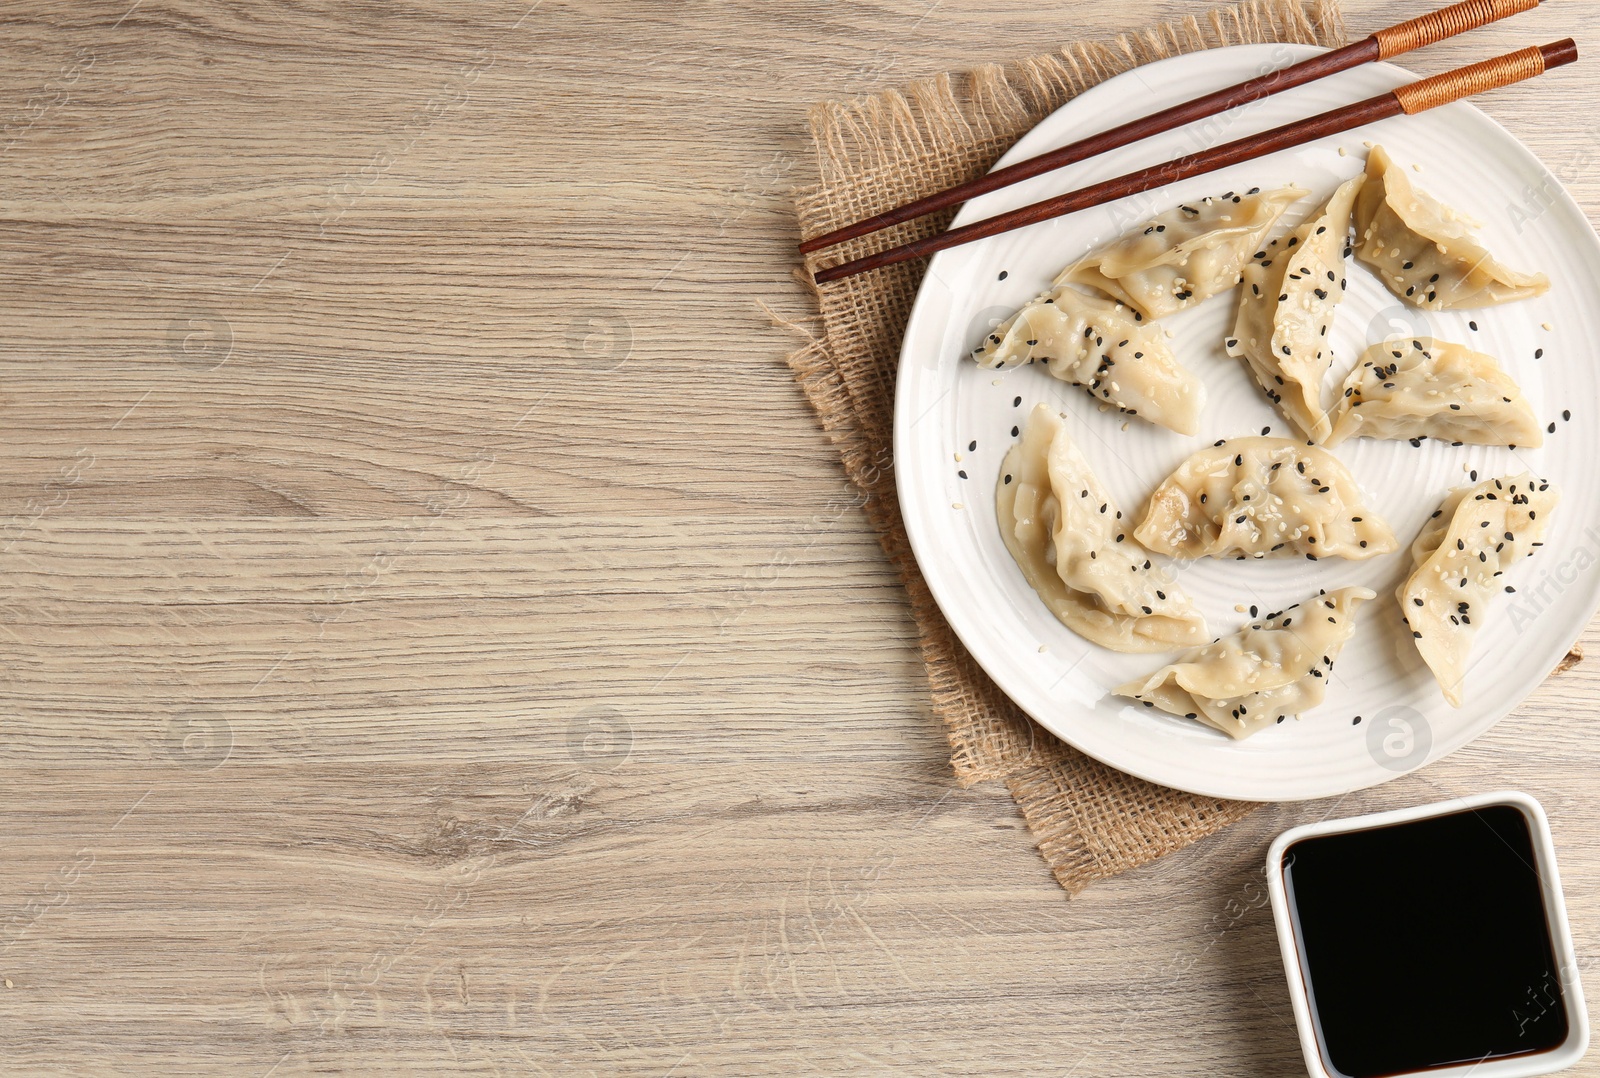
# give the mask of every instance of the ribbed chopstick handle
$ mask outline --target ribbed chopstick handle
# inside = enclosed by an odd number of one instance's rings
[[[1541,0],[1464,0],[1450,6],[1378,31],[1371,35],[1379,44],[1379,59],[1385,60],[1536,7]]]
[[[1567,40],[1542,47],[1532,47],[1428,78],[1394,89],[1392,93],[1407,114],[1419,113],[1463,98],[1539,76],[1550,68],[1573,62],[1577,57],[1575,41]]]

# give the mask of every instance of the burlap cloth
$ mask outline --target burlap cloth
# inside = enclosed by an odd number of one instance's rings
[[[962,786],[1002,779],[1019,806],[1053,875],[1069,894],[1188,845],[1244,817],[1257,805],[1190,795],[1127,776],[1061,743],[1025,716],[983,673],[943,619],[912,557],[895,494],[891,451],[894,381],[902,332],[926,264],[914,261],[814,289],[820,316],[812,341],[788,360],[865,501],[865,510],[907,588],[930,681],[933,709],[945,724],[957,780]],[[810,113],[818,180],[795,196],[801,234],[808,238],[984,173],[1018,137],[1075,95],[1111,76],[1162,57],[1230,44],[1287,41],[1332,46],[1345,42],[1337,0],[1252,0],[1102,41],[1075,41],[1056,53],[936,78],[851,103],[821,102]],[[829,263],[942,230],[951,216],[942,213],[822,253]]]

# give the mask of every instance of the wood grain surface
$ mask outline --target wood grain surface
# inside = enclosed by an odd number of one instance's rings
[[[1293,1075],[1302,1071],[1257,865],[1271,836],[1296,822],[1514,785],[1550,809],[1589,992],[1600,995],[1600,770],[1592,706],[1600,675],[1581,663],[1479,742],[1422,772],[1337,802],[1271,806],[1220,836],[1068,900],[1050,879],[1003,788],[953,789],[902,596],[782,358],[796,340],[767,316],[804,317],[788,191],[806,177],[805,106],[1193,10],[1176,0],[1041,6],[1022,0],[877,0],[804,4],[418,0],[410,5],[222,0],[13,0],[0,15],[0,1063],[5,1074],[822,1074]],[[1592,60],[1483,102],[1600,212],[1600,81]],[[1407,59],[1426,72],[1584,30],[1597,4],[1570,0]],[[1360,34],[1431,5],[1353,0],[1347,15]],[[1424,910],[1373,910],[1374,931],[1399,932]]]

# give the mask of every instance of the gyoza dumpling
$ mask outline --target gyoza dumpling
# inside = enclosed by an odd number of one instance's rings
[[[1288,206],[1308,193],[1292,186],[1262,193],[1258,187],[1243,195],[1231,193],[1175,207],[1062,271],[1055,284],[1070,282],[1091,286],[1140,310],[1146,318],[1161,318],[1238,285],[1240,272]]]
[[[1475,632],[1483,623],[1489,599],[1504,587],[1496,582],[1507,567],[1541,547],[1544,532],[1560,494],[1548,483],[1524,475],[1487,480],[1452,491],[1420,532],[1412,546],[1413,571],[1396,593],[1413,640],[1451,705],[1460,707],[1466,665]]]
[[[1041,403],[1029,418],[1021,441],[1007,453],[997,484],[996,507],[1003,540],[1032,587],[1058,619],[1085,639],[1120,652],[1162,651],[1206,639],[1205,621],[1162,568],[1126,533],[1122,516],[1071,440],[1060,415]]]
[[[1148,549],[1184,558],[1235,554],[1240,557],[1295,556],[1364,559],[1396,550],[1397,542],[1390,527],[1365,506],[1364,496],[1352,475],[1337,458],[1321,448],[1281,438],[1251,436],[1220,441],[1188,458],[1152,493],[1144,519],[1133,533]]]
[[[1330,422],[1321,404],[1320,380],[1333,359],[1326,340],[1336,308],[1346,292],[1345,260],[1348,253],[1351,209],[1365,176],[1358,176],[1340,186],[1324,206],[1287,235],[1276,238],[1243,268],[1241,298],[1233,334],[1226,342],[1229,355],[1246,359],[1255,377],[1283,413],[1311,439],[1321,443],[1330,433]]]
[[[1403,440],[1429,438],[1458,443],[1538,447],[1544,438],[1538,420],[1516,384],[1489,355],[1471,351],[1464,346],[1429,338],[1390,341],[1372,346],[1346,380],[1341,398],[1336,407],[1333,431],[1326,443],[1330,448],[1351,437]]]
[[[1381,146],[1374,146],[1367,161],[1366,183],[1355,203],[1357,256],[1371,267],[1392,293],[1417,307],[1437,310],[1481,307],[1541,295],[1550,288],[1545,274],[1522,274],[1496,261],[1474,236],[1475,222],[1415,188]]]
[[[1140,700],[1144,705],[1205,723],[1238,739],[1315,707],[1323,701],[1329,676],[1340,651],[1354,631],[1356,608],[1375,594],[1366,588],[1346,586],[1242,627],[1233,635],[1184,653],[1177,662],[1115,689],[1116,694]]]
[[[1054,377],[1086,388],[1093,398],[1186,435],[1195,433],[1205,398],[1205,386],[1195,375],[1175,361],[1161,328],[1124,304],[1064,286],[1041,295],[993,330],[972,354],[981,367],[1006,368],[1043,361]]]

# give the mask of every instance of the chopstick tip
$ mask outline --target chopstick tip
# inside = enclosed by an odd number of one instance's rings
[[[1546,69],[1574,63],[1578,58],[1578,50],[1575,40],[1570,38],[1539,47],[1543,56]]]

